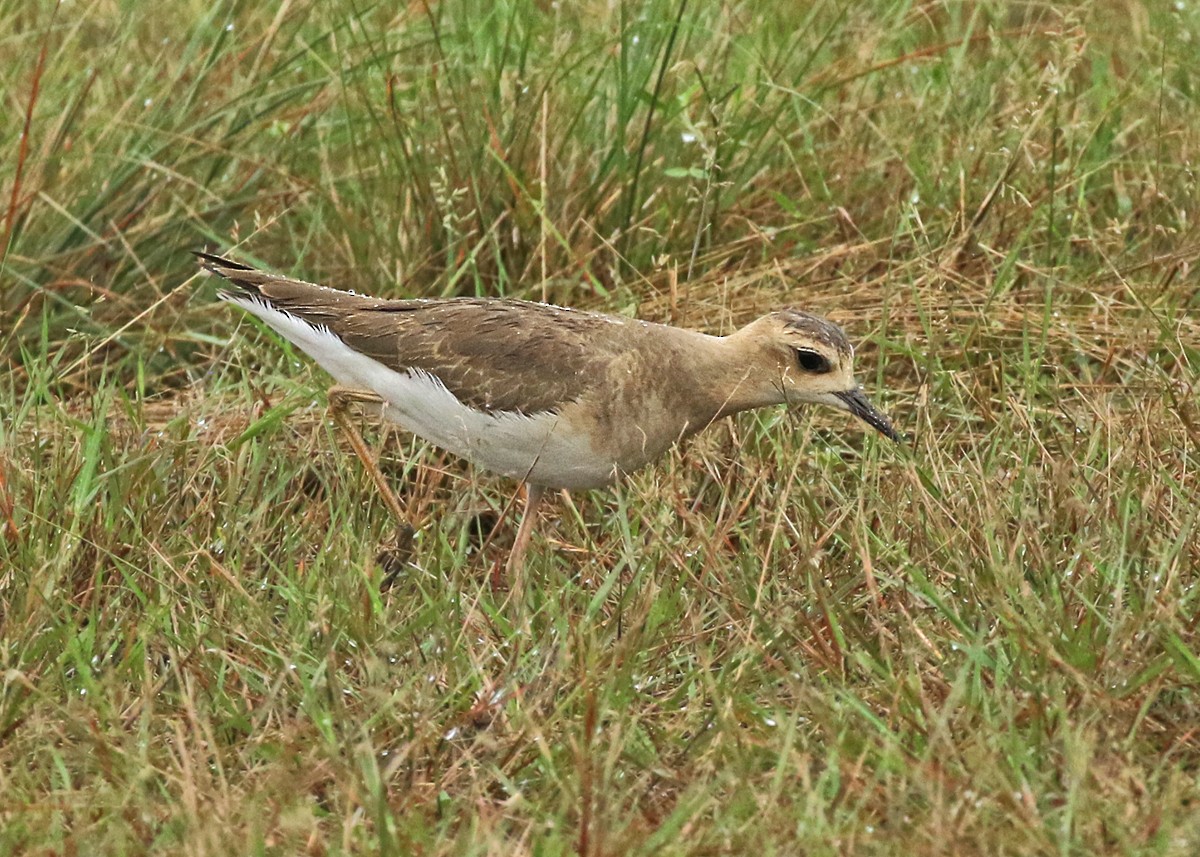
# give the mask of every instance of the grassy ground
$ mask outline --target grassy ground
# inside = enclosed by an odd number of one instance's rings
[[[1054,854],[1191,855],[1200,851],[1200,545],[1196,187],[1199,8],[1195,3],[552,3],[159,2],[0,3],[0,844],[3,854]],[[422,529],[392,589],[379,592],[390,518],[323,412],[323,373],[225,306],[216,306],[185,250],[208,244],[307,278],[383,295],[500,294],[540,298],[720,331],[783,303],[828,313],[859,342],[860,376],[910,439],[894,447],[834,414],[770,411],[732,419],[616,489],[556,500],[539,527],[523,606],[505,602],[486,586],[503,541],[481,548],[474,530],[506,508],[513,488],[398,433],[368,432]]]

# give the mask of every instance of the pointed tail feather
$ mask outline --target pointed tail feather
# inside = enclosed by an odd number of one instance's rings
[[[200,261],[201,266],[206,270],[221,275],[221,271],[251,271],[255,269],[251,266],[214,254],[203,251],[193,250],[192,252]]]
[[[265,276],[269,276],[249,265],[221,256],[202,251],[190,251],[198,258],[201,269],[222,278],[229,286],[223,286],[218,292],[218,298],[227,301],[236,301],[247,297],[261,301],[271,302],[262,292],[260,286]]]

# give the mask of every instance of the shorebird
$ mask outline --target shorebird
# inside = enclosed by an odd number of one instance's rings
[[[330,407],[393,513],[404,522],[401,507],[344,411],[353,400],[376,406],[385,417],[434,445],[527,485],[526,503],[505,571],[519,573],[545,489],[588,489],[600,487],[653,461],[676,443],[734,412],[778,404],[815,403],[849,412],[892,440],[898,437],[888,419],[872,405],[852,374],[853,349],[842,330],[825,319],[793,308],[775,311],[724,337],[640,320],[512,299],[463,298],[387,300],[356,294],[269,273],[219,256],[198,252],[201,267],[227,281],[219,296],[249,312],[311,356],[339,383],[329,390]]]

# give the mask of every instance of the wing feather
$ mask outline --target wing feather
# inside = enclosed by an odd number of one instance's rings
[[[229,291],[236,297],[262,301],[319,328],[327,329],[355,350],[399,373],[415,369],[432,374],[463,403],[485,412],[554,413],[602,381],[609,363],[624,354],[640,323],[617,317],[536,303],[505,299],[392,300],[369,297],[272,274],[212,254],[198,253],[203,268],[227,280]]]

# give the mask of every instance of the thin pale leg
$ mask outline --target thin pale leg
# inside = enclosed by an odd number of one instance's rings
[[[328,390],[329,412],[350,443],[395,519],[398,527],[409,527],[409,522],[398,499],[388,484],[357,428],[349,417],[348,410],[351,403],[358,403],[375,406],[383,406],[383,400],[375,394],[357,389],[335,385]]]
[[[505,574],[506,578],[519,583],[524,564],[524,557],[527,550],[536,520],[538,508],[545,491],[545,486],[527,484],[527,495],[523,515],[506,565]]]

